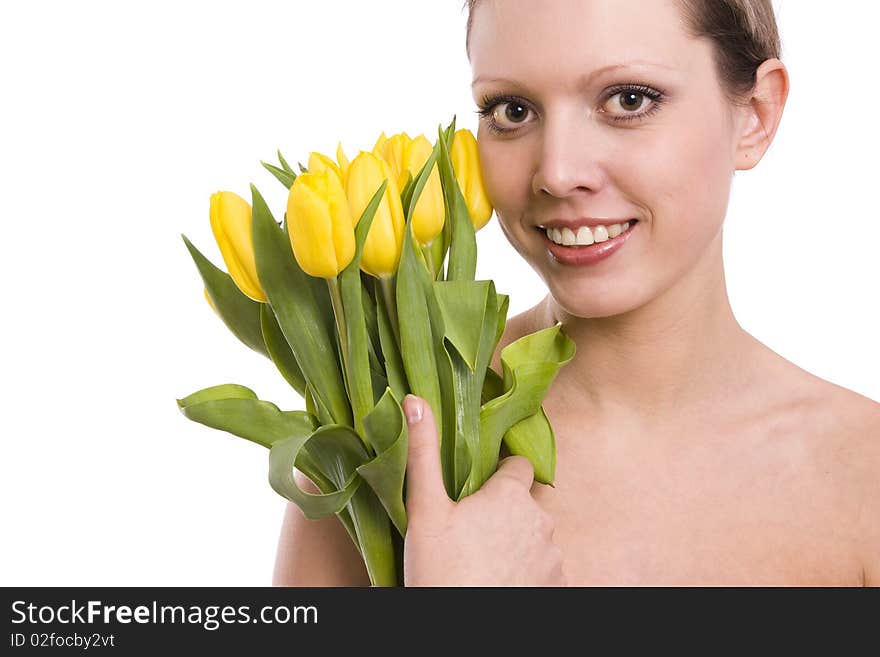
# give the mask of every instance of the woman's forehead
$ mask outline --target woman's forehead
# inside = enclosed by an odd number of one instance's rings
[[[599,70],[628,63],[674,70],[686,68],[700,46],[687,33],[674,0],[543,0],[539,2],[511,2],[503,0],[481,0],[475,9],[470,37],[470,59],[475,78],[521,77],[533,74],[544,76],[565,73],[569,67],[579,75],[597,74]]]

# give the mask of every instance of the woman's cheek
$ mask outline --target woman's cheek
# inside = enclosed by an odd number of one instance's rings
[[[527,204],[530,185],[525,173],[518,171],[512,158],[500,148],[487,145],[481,149],[481,162],[484,186],[490,202],[509,239],[515,238],[520,228],[514,224],[522,215]]]
[[[651,174],[646,171],[642,172],[642,179],[657,181],[655,193],[656,204],[651,210],[658,224],[656,236],[663,236],[663,241],[677,242],[679,249],[687,243],[698,249],[714,238],[723,221],[726,211],[730,188],[730,176],[723,152],[716,144],[723,143],[723,136],[712,129],[696,130],[691,129],[683,131],[678,138],[656,152],[658,166]]]

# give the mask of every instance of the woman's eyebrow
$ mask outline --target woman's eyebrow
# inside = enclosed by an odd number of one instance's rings
[[[587,74],[580,76],[578,80],[579,86],[585,86],[591,83],[594,79],[603,74],[625,68],[638,68],[649,67],[660,68],[668,70],[676,70],[672,67],[654,62],[639,60],[630,61],[630,62],[611,64],[598,68]],[[507,78],[498,78],[482,76],[476,76],[472,82],[472,87],[482,82],[497,82],[511,84],[515,85],[520,83]]]

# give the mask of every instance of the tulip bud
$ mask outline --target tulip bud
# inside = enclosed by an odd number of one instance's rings
[[[359,221],[363,212],[385,179],[389,180],[388,184],[374,216],[364,245],[361,263],[361,269],[376,277],[393,275],[397,269],[404,236],[405,222],[397,183],[387,162],[373,153],[362,151],[350,164],[346,184],[346,193],[354,220]]]
[[[445,209],[444,196],[438,166],[435,162],[413,210],[412,223],[415,236],[419,243],[425,245],[430,244],[442,231],[445,221]],[[434,148],[424,135],[420,135],[410,142],[405,153],[404,166],[404,176],[407,171],[415,178],[431,155]]]
[[[292,248],[297,261],[304,272],[314,277],[335,278],[353,259],[356,246],[352,215],[339,176],[330,166],[313,174],[310,167],[310,171],[297,177],[290,189],[287,210],[288,231]]]
[[[344,188],[350,163],[342,147],[341,142],[338,143],[336,154],[338,164],[341,174],[341,178]]]
[[[398,189],[403,190],[407,181],[406,154],[412,141],[405,131],[383,140],[374,147],[373,154],[383,159],[388,163],[397,182]]]
[[[482,228],[489,220],[493,210],[484,188],[476,139],[468,129],[459,129],[454,134],[450,157],[455,175],[467,205],[475,230]]]
[[[210,220],[212,231],[230,275],[237,286],[246,295],[257,302],[267,302],[266,296],[257,277],[252,237],[251,207],[243,198],[233,192],[219,191],[210,196]]]
[[[385,145],[387,138],[383,131],[377,139],[371,152],[379,157],[383,157]]]
[[[337,163],[327,156],[318,152],[311,152],[309,157],[308,166],[308,173],[320,173],[328,169],[333,171],[342,182],[343,178],[342,173]]]

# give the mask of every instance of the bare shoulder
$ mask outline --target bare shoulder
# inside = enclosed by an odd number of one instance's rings
[[[286,506],[277,548],[275,567],[272,581],[274,586],[341,586],[368,587],[370,583],[366,570],[357,548],[340,520],[335,516],[318,519],[308,519],[294,503],[288,502]],[[295,482],[306,492],[315,494],[321,491],[297,469],[294,474]]]
[[[844,508],[843,517],[850,518],[855,548],[863,565],[863,580],[866,585],[880,586],[880,403],[844,387],[814,377],[809,401],[816,411],[804,415],[814,421],[818,430],[814,435],[817,442],[822,448],[817,451],[825,455],[822,461]]]

